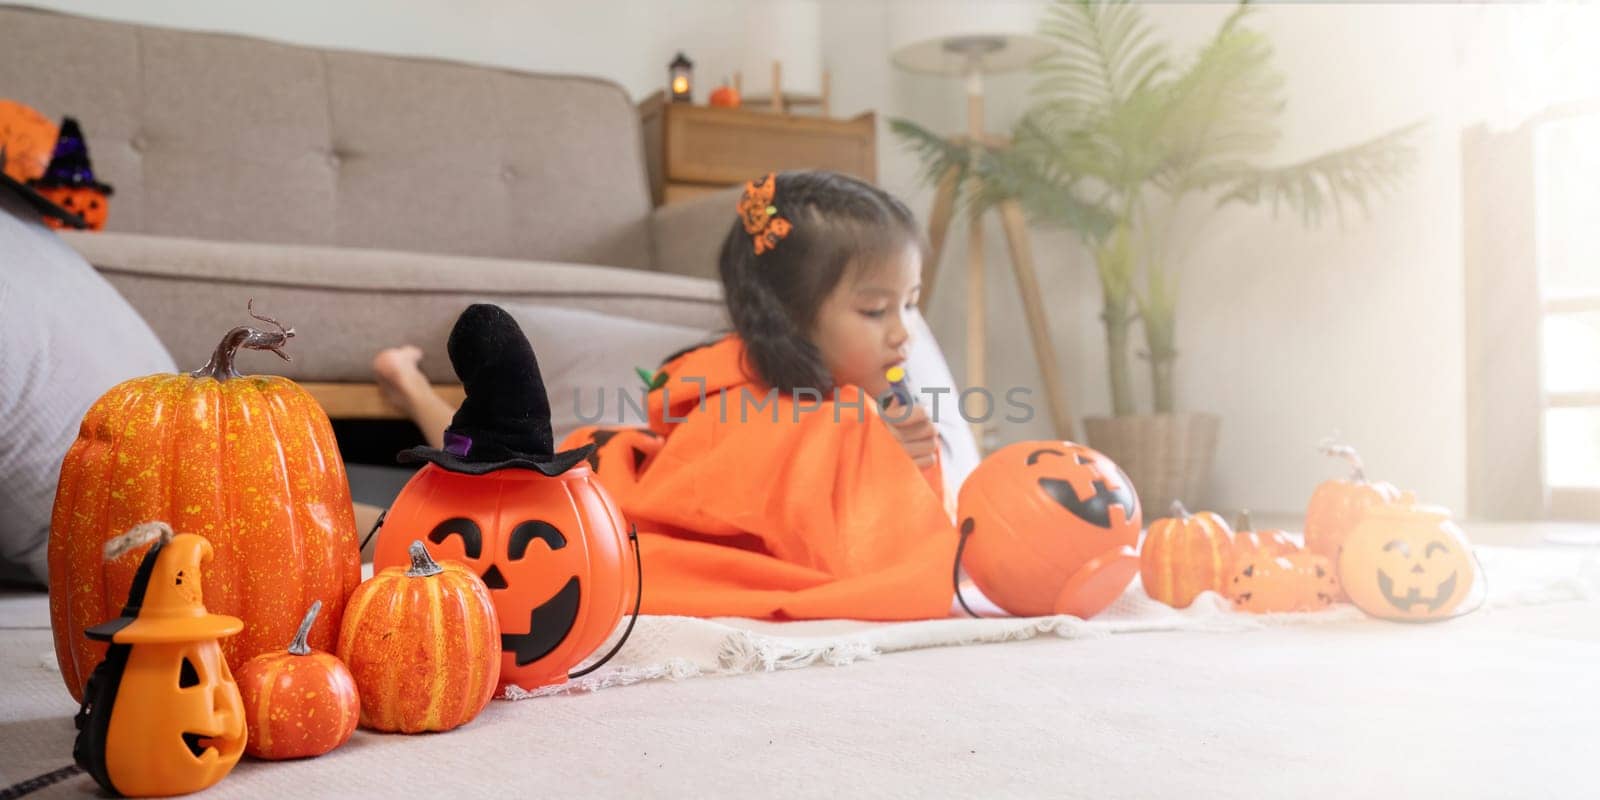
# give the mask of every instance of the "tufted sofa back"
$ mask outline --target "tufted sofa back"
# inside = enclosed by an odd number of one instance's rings
[[[305,48],[248,38],[101,21],[26,8],[0,6],[0,96],[24,102],[55,119],[72,114],[83,124],[97,176],[115,187],[108,230],[215,240],[342,246],[651,268],[649,196],[635,109],[620,86],[597,79],[532,74],[436,61]]]

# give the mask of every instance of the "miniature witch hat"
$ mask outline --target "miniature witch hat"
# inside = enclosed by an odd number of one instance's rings
[[[465,390],[465,398],[444,435],[444,448],[416,447],[397,454],[401,463],[427,461],[454,472],[479,475],[506,468],[527,468],[548,476],[560,475],[586,459],[594,446],[590,445],[557,453],[554,449],[548,397],[534,351],[517,323],[503,308],[488,304],[473,304],[464,311],[453,328],[447,346],[450,361]]]
[[[125,644],[179,642],[230,636],[242,631],[243,621],[236,617],[209,613],[202,602],[200,566],[210,560],[213,554],[212,544],[202,537],[190,534],[171,535],[171,530],[162,523],[154,523],[164,529],[167,535],[157,540],[144,556],[131,587],[128,600],[119,617],[84,630],[89,639]]]
[[[41,188],[92,188],[110,196],[113,192],[113,187],[99,182],[94,174],[86,143],[79,125],[75,118],[69,116],[63,118],[53,155],[42,177],[29,181],[30,186]]]

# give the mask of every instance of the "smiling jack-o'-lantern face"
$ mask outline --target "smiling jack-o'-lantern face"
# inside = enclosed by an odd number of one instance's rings
[[[1343,544],[1339,562],[1341,583],[1354,604],[1371,615],[1392,619],[1423,620],[1449,617],[1469,594],[1476,575],[1469,544],[1446,510],[1437,507],[1389,505],[1370,508]]]
[[[1066,441],[1015,442],[987,457],[961,486],[957,514],[966,543],[963,564],[984,595],[1013,614],[1028,616],[1058,613],[1091,616],[1117,597],[1136,573],[1137,561],[1130,548],[1137,542],[1141,521],[1139,501],[1131,481],[1109,458],[1094,450]]]
[[[620,510],[593,480],[588,468],[579,466],[552,478],[526,469],[501,469],[482,475],[459,474],[430,463],[412,478],[385,516],[374,558],[375,570],[409,563],[405,548],[415,539],[422,540],[434,559],[462,562],[479,575],[491,592],[501,629],[502,651],[501,683],[529,689],[564,680],[568,670],[596,650],[634,603],[635,563]]]

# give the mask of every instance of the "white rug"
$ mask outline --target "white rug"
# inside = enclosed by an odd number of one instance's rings
[[[1235,612],[1225,598],[1207,591],[1187,609],[1177,610],[1148,598],[1137,578],[1110,608],[1089,620],[1068,616],[1024,618],[1005,617],[969,586],[964,590],[971,606],[987,618],[973,619],[964,617],[904,623],[878,623],[844,620],[773,623],[741,618],[706,619],[669,616],[641,616],[624,648],[600,670],[577,680],[528,692],[511,686],[505,696],[513,700],[596,690],[654,680],[671,680],[793,669],[822,664],[836,667],[888,653],[934,647],[959,646],[1031,639],[1048,633],[1065,640],[1154,631],[1241,631],[1273,626],[1362,620],[1364,614],[1348,603],[1313,613],[1253,614]],[[1465,606],[1505,607],[1600,598],[1600,551],[1593,549],[1479,547],[1475,548],[1487,580],[1481,581]],[[610,641],[597,652],[610,650]]]

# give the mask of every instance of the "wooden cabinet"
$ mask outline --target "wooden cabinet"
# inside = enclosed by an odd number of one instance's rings
[[[653,200],[658,206],[745,182],[770,172],[792,169],[828,169],[872,181],[876,180],[876,115],[869,112],[850,119],[833,119],[674,103],[658,93],[640,103],[641,124]]]

